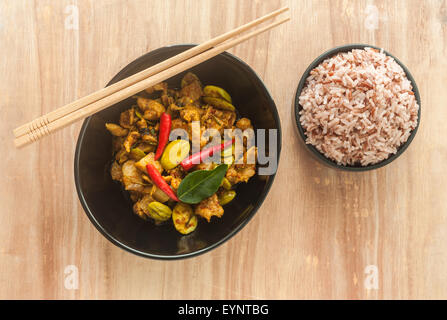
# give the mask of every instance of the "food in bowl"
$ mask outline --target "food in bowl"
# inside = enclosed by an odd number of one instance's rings
[[[300,95],[299,102],[302,108],[300,112],[300,122],[306,137],[306,143],[314,146],[320,152],[328,158],[343,166],[353,166],[357,165],[366,166],[381,162],[397,152],[398,148],[406,142],[410,136],[412,131],[417,127],[419,106],[415,97],[412,86],[401,66],[391,57],[379,50],[372,48],[364,48],[343,52],[325,60],[312,70]]]
[[[182,234],[189,234],[195,230],[200,216],[210,223],[212,217],[222,217],[225,205],[232,201],[236,196],[235,186],[239,183],[247,181],[256,174],[256,162],[250,163],[247,159],[256,157],[256,146],[249,147],[246,140],[242,140],[242,152],[239,160],[234,148],[234,138],[226,139],[222,143],[208,146],[213,135],[206,135],[206,130],[213,130],[224,136],[231,130],[237,128],[242,130],[253,129],[250,118],[237,118],[237,114],[230,95],[222,88],[210,85],[203,87],[197,76],[188,72],[181,81],[181,89],[172,89],[164,82],[147,89],[136,96],[136,104],[120,114],[119,124],[106,123],[106,128],[113,136],[113,156],[110,172],[112,179],[120,183],[129,194],[133,203],[133,212],[141,218],[159,224],[171,221],[176,230]],[[187,138],[169,141],[170,135],[177,129],[182,129]],[[200,151],[190,155],[192,140],[196,135],[199,139]],[[221,151],[222,165],[210,160],[213,155]]]

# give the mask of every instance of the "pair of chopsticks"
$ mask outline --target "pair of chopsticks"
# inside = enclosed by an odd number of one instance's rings
[[[65,127],[79,120],[87,117],[140,92],[147,88],[166,80],[211,58],[240,43],[290,20],[289,16],[242,36],[242,33],[289,10],[287,6],[259,18],[226,33],[214,38],[149,68],[109,86],[48,113],[13,130],[15,138],[14,142],[16,147],[20,148],[34,142],[47,135]]]

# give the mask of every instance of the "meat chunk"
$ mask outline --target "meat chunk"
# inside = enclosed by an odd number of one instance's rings
[[[111,140],[113,141],[112,145],[113,147],[113,151],[116,152],[120,151],[124,142],[125,137],[115,137]]]
[[[151,129],[146,129],[142,130],[142,141],[150,145],[157,145],[158,143],[158,139],[154,129],[153,128]]]
[[[122,179],[125,189],[140,192],[142,192],[144,188],[142,176],[140,171],[136,168],[135,163],[135,161],[131,160],[127,160],[122,166]]]
[[[134,204],[133,209],[134,213],[140,217],[146,220],[149,215],[148,206],[150,203],[154,201],[154,200],[151,195],[146,195]]]
[[[139,144],[138,143],[137,148],[138,148],[147,154],[148,153],[155,151],[156,147],[154,144],[150,143],[143,142]]]
[[[120,164],[122,164],[129,159],[129,155],[126,151],[125,149],[121,149],[115,156],[115,160]]]
[[[140,136],[139,132],[133,131],[129,133],[129,134],[126,138],[123,144],[123,145],[125,149],[128,153],[130,152],[131,148],[138,140]]]
[[[105,125],[107,130],[113,135],[119,137],[121,137],[127,135],[128,131],[128,130],[121,127],[121,126],[111,123],[106,123]]]
[[[162,104],[166,107],[167,107],[175,102],[175,99],[169,95],[168,94],[164,94],[160,97]]]
[[[247,182],[251,177],[255,175],[256,171],[256,167],[257,147],[252,147],[244,152],[243,156],[242,163],[236,164],[231,165],[226,174],[226,178],[230,181],[231,184],[235,184],[241,182]],[[235,161],[238,162],[240,161]]]
[[[135,120],[135,116],[134,109],[132,108],[130,109],[125,111],[120,114],[120,126],[125,128],[130,129],[132,126]]]
[[[252,125],[250,119],[246,118],[240,118],[236,123],[236,127],[242,130],[251,129],[254,127]]]
[[[169,170],[167,170],[168,174],[167,176],[164,176],[164,180],[170,184],[173,189],[177,190],[181,182],[185,175],[185,173],[182,168],[181,166],[178,166],[173,169]]]
[[[181,81],[181,88],[182,88],[191,83],[195,81],[199,81],[200,82],[199,78],[195,74],[191,72],[187,72],[184,76]]]
[[[168,84],[166,82],[162,82],[146,89],[145,90],[146,93],[151,94],[155,92],[156,91],[163,91],[161,92],[166,93],[168,89]]]
[[[194,101],[198,100],[203,94],[203,93],[200,82],[198,81],[194,81],[192,82],[181,89],[180,94],[181,97],[187,97]]]
[[[178,129],[182,129],[188,132],[189,132],[189,127],[188,123],[179,118],[177,118],[172,120],[171,129],[171,130]]]
[[[136,122],[136,124],[137,128],[141,131],[142,131],[147,128],[148,128],[148,127],[147,123],[145,119],[142,119]]]
[[[123,176],[122,171],[122,169],[120,165],[114,161],[113,160],[110,171],[112,179],[117,181],[121,181]]]
[[[137,99],[137,103],[139,107],[143,112],[143,117],[148,120],[154,121],[159,119],[162,113],[166,111],[165,107],[160,103],[155,100],[149,99],[142,97],[138,97]]]
[[[188,122],[196,121],[200,121],[201,114],[203,113],[203,110],[200,108],[193,105],[187,105],[187,106],[181,109],[180,114],[181,118]]]
[[[147,218],[139,202],[135,202],[133,206],[133,211],[136,215],[145,220],[147,219]]]
[[[206,129],[212,128],[218,130],[222,135],[225,129],[231,129],[235,121],[236,117],[236,113],[232,111],[222,110],[217,109],[212,107],[208,107],[202,117],[201,120],[204,125]]]
[[[201,163],[196,165],[194,168],[194,170],[211,170],[215,168],[216,166],[216,164],[211,162],[201,162]]]
[[[172,122],[171,130],[180,129],[184,130],[187,134],[188,135],[188,139],[192,140],[192,127],[196,127],[191,125],[191,123],[188,123],[184,121],[180,118],[175,118],[177,119],[173,119]]]
[[[172,188],[172,189],[177,190],[182,180],[181,178],[170,176],[172,175],[167,175],[169,176],[163,176],[163,179],[168,183],[169,183]]]
[[[255,175],[256,171],[255,168],[255,164],[233,164],[228,169],[226,174],[226,178],[230,181],[231,184],[236,184],[240,182],[248,182],[248,181],[251,177]]]
[[[216,194],[213,194],[212,196],[203,200],[196,206],[195,210],[195,214],[196,214],[204,218],[209,222],[210,222],[212,216],[216,216],[220,218],[223,214],[224,213],[224,209],[222,207],[219,203],[218,198]]]

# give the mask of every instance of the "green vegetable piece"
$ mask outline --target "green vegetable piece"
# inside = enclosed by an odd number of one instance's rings
[[[218,189],[221,184],[224,177],[229,166],[225,164],[221,164],[212,170],[198,170],[187,175],[181,182],[177,191],[177,196],[179,200],[185,203],[192,204],[196,204],[204,199],[209,197],[215,193]]]
[[[148,206],[148,210],[147,215],[153,219],[160,222],[165,221],[171,218],[172,212],[172,211],[168,206],[156,201],[152,201]]]
[[[163,203],[167,202],[170,198],[169,196],[158,187],[155,185],[153,185],[152,188],[151,195],[153,199],[159,202]]]
[[[172,219],[176,230],[182,234],[188,234],[192,232],[196,229],[198,222],[197,216],[193,214],[193,210],[190,205],[183,203],[179,203],[173,208]]]
[[[135,160],[139,161],[141,159],[146,156],[145,152],[138,148],[133,148],[132,150],[131,148],[131,153]]]
[[[221,184],[222,187],[227,190],[230,190],[232,186],[228,179],[225,177],[224,177]]]
[[[137,110],[135,110],[135,113],[137,117],[141,120],[143,120],[144,119],[142,114]]]
[[[225,190],[219,198],[219,204],[222,206],[227,204],[232,201],[235,197],[236,196],[236,192],[233,190],[227,190],[226,192]]]
[[[209,97],[220,98],[225,100],[231,104],[232,102],[231,96],[230,96],[228,92],[221,88],[216,86],[211,85],[207,85],[203,90],[203,92],[205,97]]]
[[[164,151],[160,160],[161,164],[164,169],[169,170],[175,168],[182,160],[188,156],[190,150],[190,146],[189,141],[183,140],[176,140],[169,143],[166,147]]]
[[[232,104],[228,102],[223,99],[211,97],[205,97],[203,98],[204,102],[217,108],[229,111],[235,111],[236,109]]]

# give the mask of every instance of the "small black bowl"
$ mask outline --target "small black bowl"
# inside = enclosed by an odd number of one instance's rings
[[[415,81],[407,68],[401,61],[391,54],[381,48],[375,46],[362,44],[351,44],[337,47],[329,50],[322,54],[313,61],[305,71],[300,81],[296,92],[294,109],[295,111],[295,119],[299,134],[306,147],[315,158],[325,165],[338,169],[349,171],[366,171],[380,168],[390,163],[399,157],[408,147],[414,138],[420,123],[421,113],[421,104],[419,92]],[[299,113],[302,109],[302,107],[299,103],[299,98],[304,87],[307,79],[311,71],[319,65],[323,61],[341,52],[347,52],[356,49],[363,49],[369,47],[381,50],[387,55],[393,58],[403,69],[407,77],[411,82],[416,99],[419,106],[417,126],[411,133],[407,141],[399,147],[396,153],[391,155],[386,159],[373,165],[363,166],[360,165],[350,166],[339,165],[334,161],[328,158],[312,145],[306,143],[306,136],[300,122],[300,117]]]
[[[237,185],[237,196],[231,203],[225,206],[225,212],[221,219],[213,219],[209,224],[201,218],[196,230],[189,235],[184,236],[177,232],[171,222],[159,227],[138,217],[132,212],[132,203],[119,184],[112,181],[109,171],[112,157],[112,137],[105,128],[105,122],[118,122],[120,113],[130,107],[136,100],[129,98],[86,119],[79,134],[74,161],[74,173],[77,192],[81,203],[89,219],[104,236],[117,246],[135,254],[148,258],[173,259],[191,257],[213,249],[233,236],[246,225],[260,207],[271,187],[275,174],[268,176],[253,176],[248,183]],[[229,53],[223,53],[189,70],[197,74],[203,84],[213,84],[224,88],[231,94],[240,116],[250,118],[256,128],[277,129],[277,160],[279,161],[281,145],[281,132],[279,116],[274,102],[264,84],[252,69],[245,63]],[[146,54],[132,62],[117,74],[108,85],[114,83],[193,47],[193,45],[177,45],[161,48]],[[166,81],[172,87],[178,87],[184,72]]]

